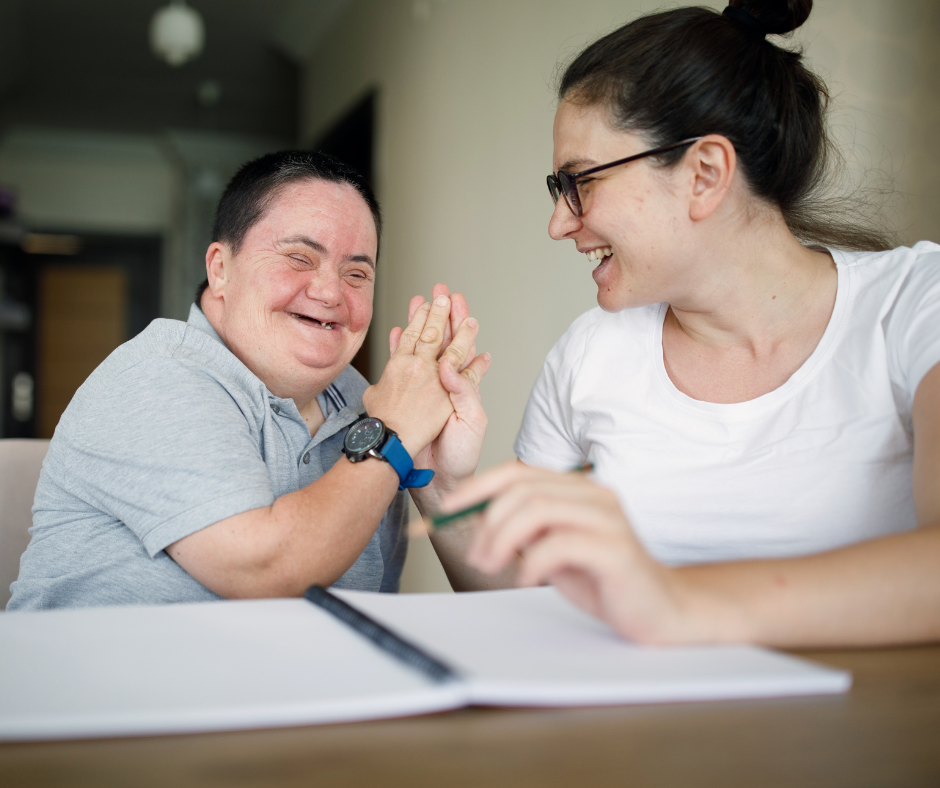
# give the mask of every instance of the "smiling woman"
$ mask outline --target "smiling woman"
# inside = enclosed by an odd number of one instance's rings
[[[660,643],[744,640],[787,646],[876,644],[940,638],[940,246],[927,242],[891,250],[884,233],[841,219],[838,208],[814,197],[824,185],[830,151],[825,122],[826,88],[804,65],[801,55],[766,38],[798,28],[810,14],[811,0],[734,0],[722,15],[705,8],[677,9],[642,17],[590,45],[568,66],[561,79],[554,128],[551,237],[574,242],[593,264],[599,308],[580,317],[550,353],[528,404],[515,449],[521,461],[485,473],[446,500],[446,512],[491,499],[476,528],[465,530],[466,557],[479,572],[496,574],[514,567],[521,585],[549,583],[632,639]],[[556,472],[587,463],[595,468],[594,480]]]

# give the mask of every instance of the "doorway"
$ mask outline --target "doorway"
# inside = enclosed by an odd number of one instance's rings
[[[3,375],[4,397],[2,437],[51,438],[57,423],[78,387],[112,351],[144,329],[159,313],[161,239],[152,237],[130,237],[76,236],[50,233],[31,237],[48,240],[23,245],[27,251],[5,258],[5,280],[8,293],[15,289],[16,299],[30,310],[31,319],[21,332],[6,332]],[[72,239],[69,245],[61,243],[62,238]]]
[[[59,265],[44,265],[39,274],[37,324],[37,411],[36,434],[38,438],[51,438],[59,419],[79,387],[110,353],[127,339],[126,317],[128,292],[127,273],[121,266]]]

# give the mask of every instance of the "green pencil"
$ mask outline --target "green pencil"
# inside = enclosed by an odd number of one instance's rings
[[[430,518],[430,524],[434,530],[447,526],[459,520],[483,511],[490,504],[490,499],[486,499],[471,506],[453,513],[445,514],[438,514]],[[573,473],[585,473],[593,470],[593,466],[590,462],[570,470]]]

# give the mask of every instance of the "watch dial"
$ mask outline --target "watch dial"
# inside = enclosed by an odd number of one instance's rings
[[[381,421],[370,418],[354,424],[347,432],[344,443],[348,451],[359,454],[375,447],[383,433],[383,426]]]

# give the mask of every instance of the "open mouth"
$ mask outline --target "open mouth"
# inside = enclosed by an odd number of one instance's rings
[[[611,247],[602,247],[585,252],[585,254],[589,261],[597,264],[595,268],[599,268],[606,261],[608,257],[612,256],[612,251]]]
[[[337,323],[333,322],[323,321],[310,317],[296,313],[291,313],[292,317],[300,321],[322,329],[331,330],[339,327]]]

